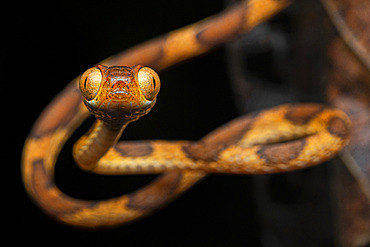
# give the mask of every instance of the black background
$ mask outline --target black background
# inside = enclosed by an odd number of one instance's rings
[[[126,246],[261,246],[257,220],[254,215],[254,196],[251,176],[237,176],[213,175],[208,177],[170,205],[151,216],[129,225],[102,231],[88,231],[71,228],[57,223],[43,214],[27,195],[24,190],[19,169],[23,144],[33,124],[43,109],[67,83],[88,68],[105,58],[139,43],[219,12],[224,7],[222,1],[209,0],[179,1],[161,0],[123,1],[46,1],[24,3],[8,8],[12,15],[3,22],[7,43],[3,46],[5,56],[3,70],[5,75],[3,89],[11,98],[4,108],[8,125],[3,136],[8,135],[1,157],[3,167],[15,168],[16,176],[9,186],[17,188],[17,192],[9,196],[12,215],[9,231],[26,237],[26,243],[72,245],[80,244]],[[162,85],[157,104],[150,114],[130,126],[124,134],[123,139],[184,139],[197,140],[219,125],[237,116],[226,68],[224,48],[220,48],[212,53],[159,73]],[[74,164],[71,155],[71,147],[80,134],[87,129],[91,119],[68,141],[59,158],[56,169],[56,183],[66,194],[85,199],[103,199],[133,191],[151,180],[153,176],[102,177],[81,172]],[[24,241],[23,237],[16,237],[15,241]]]
[[[57,243],[63,245],[92,244],[136,246],[152,245],[157,246],[233,246],[250,244],[259,246],[258,232],[253,213],[253,196],[250,177],[240,176],[210,176],[173,203],[151,216],[130,225],[102,231],[88,231],[70,228],[59,224],[46,216],[32,202],[24,191],[19,169],[23,144],[30,129],[42,110],[66,84],[86,69],[105,58],[141,42],[193,22],[220,11],[223,7],[222,1],[197,0],[198,1],[145,1],[58,1],[23,3],[8,9],[13,13],[6,21],[5,30],[8,43],[4,47],[5,61],[3,68],[6,72],[4,92],[13,98],[6,107],[6,114],[10,115],[8,143],[1,156],[3,166],[15,168],[16,178],[9,186],[17,188],[16,198],[11,194],[12,225],[9,229],[21,236],[27,236],[27,243],[44,244]],[[157,104],[150,114],[129,127],[124,135],[125,139],[198,139],[219,125],[237,116],[229,86],[225,65],[224,49],[221,48],[210,54],[160,73],[162,87]],[[73,141],[87,128],[87,123],[72,137],[60,155],[56,170],[56,182],[64,192],[76,197],[88,199],[103,199],[132,191],[151,180],[152,176],[103,177],[87,174],[76,168],[70,154]],[[14,241],[23,241],[23,237],[17,237]]]

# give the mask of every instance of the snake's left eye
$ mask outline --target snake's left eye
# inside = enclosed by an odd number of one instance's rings
[[[79,86],[82,94],[85,99],[89,101],[95,98],[99,90],[102,80],[102,74],[100,70],[96,67],[93,67],[84,72],[81,77],[79,82]]]
[[[148,67],[144,67],[139,70],[137,78],[138,78],[138,83],[142,93],[146,99],[151,101],[154,100],[158,93],[160,88],[160,80],[158,74],[152,69]]]

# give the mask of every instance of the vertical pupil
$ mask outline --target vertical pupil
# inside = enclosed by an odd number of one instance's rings
[[[87,86],[87,82],[88,78],[86,76],[84,83],[84,88],[88,87]]]
[[[157,88],[156,87],[156,81],[154,77],[152,77],[152,81],[153,89]]]

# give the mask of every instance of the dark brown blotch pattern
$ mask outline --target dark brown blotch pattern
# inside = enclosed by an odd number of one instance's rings
[[[328,130],[330,133],[341,138],[346,138],[349,134],[349,129],[343,119],[342,119],[338,117],[332,117],[329,121]]]
[[[313,119],[317,116],[316,115],[323,111],[326,108],[322,105],[316,104],[302,104],[304,105],[299,105],[291,107],[286,113],[285,115],[285,119],[286,119],[295,125],[303,125],[307,124]]]
[[[220,153],[231,145],[235,144],[240,141],[243,136],[252,128],[252,125],[259,113],[253,113],[246,116],[241,117],[230,122],[218,128],[206,136],[198,142],[187,144],[182,147],[182,149],[187,156],[189,158],[195,161],[199,161],[200,160],[208,162],[216,161]]]
[[[139,142],[123,142],[119,143],[115,146],[115,150],[121,154],[122,156],[131,157],[139,157],[146,156],[150,155],[153,151],[153,148],[150,142],[143,142],[137,141]]]
[[[187,157],[195,161],[197,161],[201,160],[207,162],[217,161],[220,152],[221,152],[226,148],[229,146],[225,143],[226,144],[206,144],[202,142],[198,142],[200,143],[187,144],[182,147],[183,152],[185,153]]]
[[[302,139],[300,140],[294,141],[281,144],[263,145],[260,148],[257,152],[262,159],[264,159],[267,165],[286,164],[292,160],[296,159],[304,148],[306,143],[306,139]]]

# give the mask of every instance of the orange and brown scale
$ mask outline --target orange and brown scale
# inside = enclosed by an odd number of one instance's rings
[[[140,45],[104,61],[107,66],[99,65],[87,70],[80,78],[73,81],[49,104],[34,125],[24,147],[22,159],[22,174],[25,187],[29,195],[43,211],[57,220],[73,226],[90,228],[107,227],[128,223],[150,214],[172,201],[210,173],[231,173],[254,174],[284,172],[316,165],[335,156],[348,141],[350,123],[346,115],[340,111],[315,104],[302,104],[284,105],[238,118],[212,132],[197,142],[183,141],[156,141],[116,142],[128,124],[147,114],[154,105],[160,86],[160,80],[156,72],[148,67],[135,65],[142,64],[159,70],[206,52],[263,22],[289,5],[290,1],[278,0],[250,0],[231,7],[220,14]],[[98,118],[90,131],[79,139],[74,146],[73,154],[77,164],[83,169],[103,174],[164,173],[151,183],[135,192],[107,200],[97,201],[88,201],[72,198],[58,189],[54,182],[54,169],[57,157],[64,144],[74,131],[88,116],[90,111]]]

